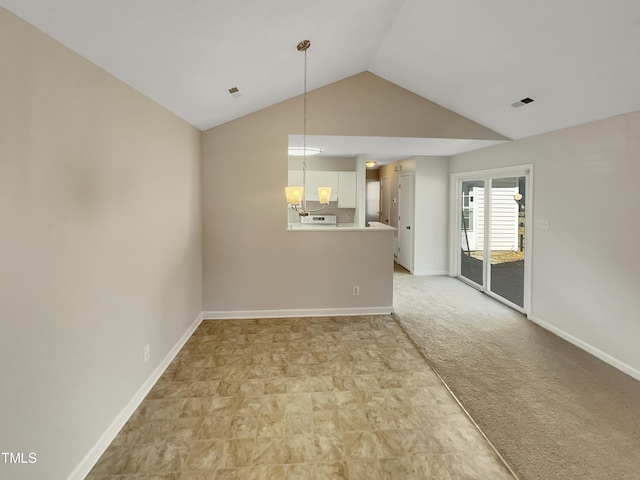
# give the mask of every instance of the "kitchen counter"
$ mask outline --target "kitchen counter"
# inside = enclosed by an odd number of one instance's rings
[[[370,228],[388,230],[397,230],[396,228],[380,222],[369,222],[369,226]]]
[[[325,232],[330,231],[330,232],[337,231],[374,231],[378,232],[383,231],[395,231],[395,228],[379,222],[370,222],[370,227],[361,227],[353,223],[340,223],[336,225],[316,225],[314,224],[306,225],[298,223],[290,223],[288,227],[288,231],[321,231]]]

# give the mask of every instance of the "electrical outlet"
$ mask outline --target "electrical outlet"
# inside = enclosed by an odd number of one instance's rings
[[[353,286],[353,295],[355,296],[359,296],[360,292],[360,287],[358,286]]]
[[[145,363],[148,362],[148,361],[150,357],[150,345],[146,345],[143,350],[143,360]]]

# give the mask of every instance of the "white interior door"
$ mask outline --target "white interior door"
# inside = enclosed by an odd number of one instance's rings
[[[398,263],[409,271],[413,272],[414,244],[414,227],[413,223],[414,219],[414,189],[413,174],[408,173],[399,176],[398,193]]]

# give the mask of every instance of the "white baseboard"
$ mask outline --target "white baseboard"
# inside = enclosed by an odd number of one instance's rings
[[[384,307],[368,307],[336,308],[326,309],[322,308],[316,309],[293,309],[271,310],[224,311],[206,311],[202,313],[202,318],[211,320],[234,319],[278,318],[303,317],[319,317],[342,316],[381,315],[393,313],[393,306],[386,306]]]
[[[67,480],[81,480],[85,478],[125,424],[178,353],[200,324],[203,318],[200,314],[148,378],[131,399],[116,417],[107,429],[101,436],[98,441],[85,456],[68,477]]]
[[[449,275],[449,271],[447,270],[443,270],[439,271],[416,271],[412,272],[414,276],[444,276]]]
[[[637,380],[640,380],[640,370],[637,369],[625,363],[610,355],[562,330],[535,316],[528,316],[529,319],[543,328],[551,332],[578,347],[582,349]]]

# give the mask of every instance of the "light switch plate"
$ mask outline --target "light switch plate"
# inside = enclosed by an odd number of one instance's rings
[[[537,220],[536,221],[536,227],[539,229],[544,230],[548,230],[549,228],[549,220],[547,219],[539,219]]]

